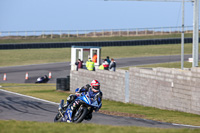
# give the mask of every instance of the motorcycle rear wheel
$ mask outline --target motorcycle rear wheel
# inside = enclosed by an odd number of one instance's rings
[[[74,114],[74,116],[72,118],[73,123],[81,123],[84,119],[87,113],[87,108],[86,107],[82,107],[80,108],[75,112],[80,112],[78,114]]]

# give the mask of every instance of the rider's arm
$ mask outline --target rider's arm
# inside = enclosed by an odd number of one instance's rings
[[[88,85],[87,83],[86,85],[80,88],[78,88],[75,90],[75,94],[76,93],[88,92],[88,91],[90,87],[89,83]]]

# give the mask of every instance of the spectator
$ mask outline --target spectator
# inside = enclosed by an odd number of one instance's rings
[[[110,65],[111,62],[108,55],[106,59],[109,65]]]
[[[109,70],[112,71],[116,71],[116,63],[112,57],[111,62],[109,66]]]
[[[102,65],[103,65],[104,69],[105,70],[109,70],[109,65],[106,58],[105,60],[104,58],[104,61]]]
[[[79,58],[78,61],[74,64],[77,66],[76,70],[79,71],[77,70],[83,67],[82,65],[82,62]]]
[[[93,62],[96,63],[97,63],[97,54],[95,52],[94,55],[92,59]]]
[[[94,63],[91,59],[90,57],[86,63],[86,68],[91,71],[94,71],[95,67]]]
[[[104,68],[103,64],[99,66],[100,71],[101,70],[104,70]]]

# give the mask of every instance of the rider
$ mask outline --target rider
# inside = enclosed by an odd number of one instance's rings
[[[66,113],[66,115],[69,114],[67,117],[68,117],[66,121],[69,122],[71,122],[71,116],[74,109],[76,109],[76,106],[77,108],[79,103],[78,101],[74,101],[77,97],[81,95],[81,93],[87,93],[87,92],[89,93],[89,97],[93,99],[96,98],[97,98],[97,102],[100,103],[101,103],[102,99],[102,95],[103,95],[101,91],[100,90],[100,82],[98,80],[94,80],[91,82],[91,86],[88,84],[87,84],[84,86],[80,88],[77,88],[75,91],[75,95],[71,95],[67,98],[67,102],[65,106],[64,104],[64,107],[67,107],[68,104],[70,108],[70,113]],[[86,119],[89,120],[92,118],[92,114],[93,110],[98,111],[101,107],[101,106],[98,108],[93,108],[89,114],[88,114]]]

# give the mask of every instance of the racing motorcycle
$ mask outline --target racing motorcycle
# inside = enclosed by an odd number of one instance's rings
[[[46,83],[50,80],[49,79],[46,74],[45,76],[37,78],[37,81],[34,83]]]
[[[85,94],[83,93],[79,96],[73,101],[70,103],[74,104],[73,103],[77,102],[79,103],[77,107],[72,111],[72,115],[71,120],[73,123],[81,123],[84,119],[86,120],[90,120],[92,115],[93,110],[98,111],[98,110],[101,106],[102,103],[98,103],[97,98],[96,96],[94,99],[93,99],[89,97],[89,93],[88,92]],[[66,121],[67,119],[68,115],[69,117],[68,112],[69,114],[71,109],[70,106],[71,104],[68,104],[67,107],[64,107],[64,100],[61,100],[61,101],[58,108],[58,113],[55,117],[54,120],[54,122],[62,122],[64,118]]]

